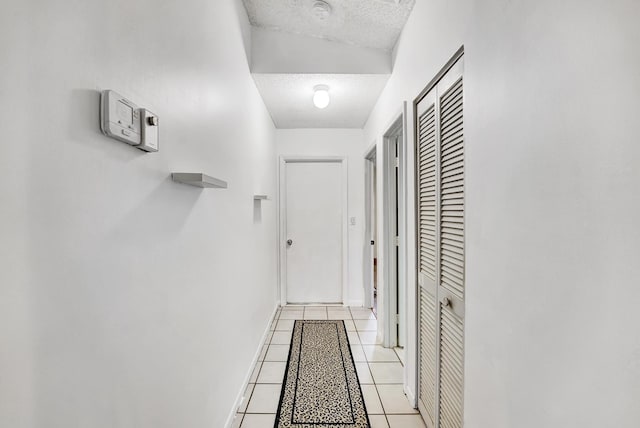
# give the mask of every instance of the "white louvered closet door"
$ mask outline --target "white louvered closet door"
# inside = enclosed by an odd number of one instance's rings
[[[419,407],[426,421],[434,428],[437,417],[437,319],[437,264],[436,221],[436,116],[435,93],[430,93],[420,104],[418,113],[417,146],[418,201],[419,249],[419,306],[420,310],[419,349],[420,354],[419,375]]]
[[[463,423],[464,315],[464,154],[462,57],[443,76],[439,81],[418,103],[416,113],[417,149],[416,158],[418,209],[419,306],[420,310],[419,325],[419,407],[429,428],[461,428]]]

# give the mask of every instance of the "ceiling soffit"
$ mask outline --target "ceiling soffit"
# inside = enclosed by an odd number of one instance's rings
[[[415,0],[402,0],[398,3],[394,0],[325,0],[330,6],[331,14],[321,19],[313,8],[318,0],[243,0],[252,26],[303,35],[369,48],[382,49],[388,51],[392,50],[412,10]]]

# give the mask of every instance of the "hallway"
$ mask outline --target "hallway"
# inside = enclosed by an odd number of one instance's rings
[[[376,344],[377,322],[371,310],[353,307],[308,305],[310,306],[287,306],[279,308],[272,323],[260,356],[252,374],[242,402],[234,421],[233,428],[269,428],[273,427],[282,385],[291,338],[291,334],[295,320],[344,320],[367,410],[372,428],[421,428],[425,427],[421,417],[410,405],[403,391],[403,366],[398,353],[394,350],[385,348]]]
[[[373,428],[640,428],[640,46],[640,0],[488,0],[0,0],[0,167],[5,179],[0,181],[0,428],[272,428],[290,342],[304,326],[295,319],[344,319],[346,328],[335,322],[314,324],[339,328],[339,349],[360,426],[367,408]],[[348,337],[355,362],[345,361]],[[308,303],[339,306],[285,306]],[[305,414],[317,415],[320,404]]]

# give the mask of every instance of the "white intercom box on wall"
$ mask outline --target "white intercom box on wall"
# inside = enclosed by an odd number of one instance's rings
[[[159,146],[158,137],[158,117],[154,114],[145,109],[142,109],[116,92],[111,90],[106,90],[101,93],[101,106],[100,111],[102,132],[108,136],[136,147],[149,152],[154,151],[158,151]]]
[[[141,144],[136,147],[146,151],[158,151],[159,147],[158,135],[159,127],[159,121],[158,116],[146,109],[140,109],[140,114],[142,125],[142,139]]]

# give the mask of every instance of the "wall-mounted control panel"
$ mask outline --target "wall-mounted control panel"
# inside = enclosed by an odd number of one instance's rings
[[[137,147],[143,150],[150,152],[158,151],[159,147],[158,131],[159,129],[159,121],[158,116],[146,109],[142,108],[140,111],[140,115],[142,126],[142,139],[141,144]]]
[[[114,91],[110,90],[106,90],[101,93],[101,102],[100,111],[102,132],[108,136],[136,147],[142,150],[153,152],[158,151],[159,147],[158,136],[158,130],[159,120],[157,116],[146,109],[140,108],[135,104]]]

